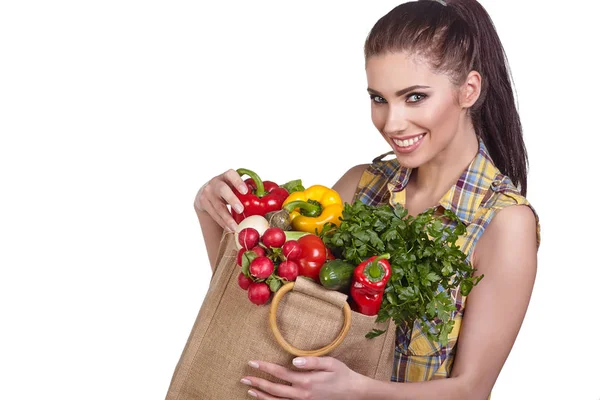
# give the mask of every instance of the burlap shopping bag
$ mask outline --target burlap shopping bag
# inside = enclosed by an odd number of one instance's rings
[[[274,381],[278,380],[248,366],[248,361],[257,359],[276,363],[293,369],[291,362],[294,356],[285,351],[277,342],[269,325],[270,304],[257,307],[248,300],[247,293],[238,286],[237,278],[241,270],[236,264],[237,253],[232,234],[224,234],[220,245],[217,266],[205,298],[172,378],[165,400],[226,400],[247,398],[248,387],[239,382],[244,375],[260,376]],[[310,350],[327,346],[338,336],[344,320],[342,310],[346,297],[343,293],[328,290],[309,280],[298,278],[293,290],[281,298],[277,313],[277,325],[282,336],[292,345],[300,349]],[[366,316],[352,311],[350,330],[341,344],[328,355],[341,360],[356,372],[380,380],[389,380],[391,376],[395,330],[393,322],[375,324],[376,316]],[[386,333],[373,339],[366,339],[364,335],[373,328],[387,329]]]

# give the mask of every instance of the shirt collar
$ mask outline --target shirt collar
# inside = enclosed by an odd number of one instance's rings
[[[457,181],[438,202],[438,207],[440,206],[447,210],[453,211],[463,223],[467,225],[471,223],[475,214],[489,189],[499,173],[492,160],[487,149],[482,140],[479,140],[479,148],[478,152],[467,168],[463,172]],[[388,189],[390,192],[390,203],[405,205],[405,189],[408,183],[412,170],[411,168],[400,166],[397,173],[388,184]]]

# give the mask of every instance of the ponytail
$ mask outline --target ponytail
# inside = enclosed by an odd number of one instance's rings
[[[526,196],[527,188],[527,154],[523,138],[520,119],[513,94],[512,81],[505,52],[490,16],[482,6],[475,0],[447,0],[447,6],[452,8],[471,27],[474,38],[475,51],[471,68],[479,72],[483,78],[482,92],[476,104],[472,107],[471,115],[476,131],[488,149],[494,163],[502,173],[510,177],[514,184],[520,188],[522,194]]]

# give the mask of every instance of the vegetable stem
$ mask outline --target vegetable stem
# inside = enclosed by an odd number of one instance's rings
[[[322,206],[316,202],[310,203],[305,201],[299,200],[295,200],[297,201],[292,201],[284,206],[282,207],[290,213],[298,208],[301,210],[301,214],[305,216],[312,217],[317,217],[321,215],[322,211]]]
[[[387,253],[382,255],[381,255],[376,258],[369,264],[368,268],[365,268],[365,272],[369,277],[371,281],[379,281],[382,276],[385,272],[383,268],[378,262],[383,259],[389,259],[391,254]]]
[[[251,178],[252,178],[257,188],[255,193],[258,198],[262,197],[266,194],[265,191],[263,182],[261,178],[254,172],[250,170],[243,168],[241,168],[236,170],[236,171],[240,176],[247,175]]]

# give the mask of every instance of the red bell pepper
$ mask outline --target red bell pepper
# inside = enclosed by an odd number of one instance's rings
[[[302,251],[301,255],[297,261],[299,268],[299,275],[311,278],[317,282],[320,282],[319,277],[320,270],[326,261],[327,257],[327,249],[324,243],[317,235],[310,234],[297,239]]]
[[[236,223],[239,223],[247,217],[254,215],[265,216],[268,212],[281,210],[283,203],[289,195],[288,191],[275,183],[270,181],[262,181],[256,173],[247,169],[238,169],[237,171],[240,176],[247,175],[251,177],[245,180],[249,190],[246,194],[241,194],[237,189],[233,188],[235,194],[241,202],[244,208],[241,214],[231,210],[231,213]]]
[[[377,314],[380,308],[384,292],[387,282],[391,275],[391,267],[389,262],[390,254],[385,254],[378,256],[374,256],[361,263],[354,271],[353,280],[350,291],[351,297],[354,299],[355,311],[363,314],[372,316]]]

